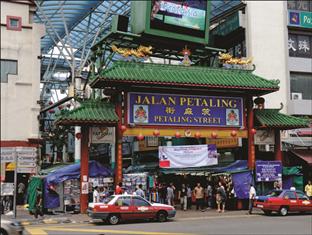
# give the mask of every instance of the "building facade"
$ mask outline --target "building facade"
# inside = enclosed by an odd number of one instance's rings
[[[35,139],[39,138],[39,130],[38,117],[40,109],[39,101],[40,97],[40,39],[45,33],[43,25],[33,23],[33,16],[35,12],[35,5],[30,1],[17,1],[13,2],[7,1],[1,1],[1,147],[7,147],[28,146]]]

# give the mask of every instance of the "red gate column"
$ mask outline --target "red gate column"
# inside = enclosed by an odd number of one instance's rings
[[[116,186],[119,182],[122,182],[122,133],[121,129],[122,121],[122,98],[120,94],[115,97],[118,99],[116,103],[115,101],[115,110],[118,117],[119,118],[118,123],[116,129],[116,156],[115,175],[115,182]]]
[[[275,160],[280,161],[282,161],[282,157],[281,144],[280,131],[281,130],[277,129],[275,131],[275,146],[274,144],[275,150],[274,148],[275,156]]]
[[[89,129],[87,126],[83,126],[81,129],[82,138],[81,143],[81,158],[80,165],[81,163],[80,169],[80,173],[81,177],[80,182],[81,182],[80,197],[80,212],[85,214],[88,207],[88,184],[89,174],[88,170],[89,158],[88,146],[89,138]]]
[[[248,168],[251,170],[253,170],[255,166],[255,150],[254,139],[254,135],[255,133],[253,132],[254,128],[254,117],[253,106],[253,102],[252,97],[248,99],[247,104],[248,125]]]

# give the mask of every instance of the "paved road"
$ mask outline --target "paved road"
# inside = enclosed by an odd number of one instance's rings
[[[284,217],[278,216],[250,215],[228,215],[224,214],[219,216],[208,216],[188,218],[179,218],[165,223],[151,222],[137,222],[125,223],[114,226],[108,225],[102,223],[92,224],[58,224],[30,226],[25,227],[29,235],[53,235],[70,234],[85,235],[89,234],[106,235],[120,234],[153,235],[173,235],[200,234],[204,235],[211,234],[229,234],[234,235],[238,234],[242,235],[246,234],[268,234],[273,235],[277,234],[302,235],[312,235],[312,215],[291,215]]]

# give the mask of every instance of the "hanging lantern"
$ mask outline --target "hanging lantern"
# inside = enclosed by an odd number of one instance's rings
[[[194,135],[195,139],[196,137],[197,139],[201,137],[201,136],[200,132],[196,132]]]
[[[251,130],[251,134],[255,135],[257,131],[255,130],[257,129],[252,128]]]
[[[236,137],[237,135],[237,131],[235,130],[234,129],[231,133],[232,138],[233,137]]]
[[[211,137],[215,139],[216,137],[217,139],[218,134],[216,132],[212,132],[211,135]]]
[[[127,127],[125,125],[121,125],[120,129],[122,132],[123,134],[127,129]]]
[[[62,110],[63,108],[62,104],[61,106],[60,104],[58,107],[59,110]]]
[[[50,100],[48,104],[51,105],[54,103],[51,101]]]
[[[180,138],[181,136],[181,134],[178,130],[175,134],[175,138]]]
[[[139,135],[137,137],[138,140],[140,141],[144,139],[144,135],[143,137],[142,133],[139,133]]]
[[[153,131],[153,135],[157,137],[158,136],[160,135],[160,131],[157,129]]]
[[[66,105],[68,109],[69,108],[71,107],[71,106],[70,102],[69,104]]]
[[[76,133],[75,136],[78,140],[81,139],[82,135],[81,133]]]
[[[48,112],[52,114],[56,112],[52,109],[48,111]]]

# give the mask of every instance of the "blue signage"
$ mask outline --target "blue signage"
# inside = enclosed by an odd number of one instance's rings
[[[134,93],[128,93],[128,123],[139,125],[161,125],[196,126],[208,126],[231,127],[243,127],[243,99],[239,97],[198,96],[171,94]]]
[[[263,182],[263,181],[267,182],[274,181],[278,181],[282,179],[282,163],[279,161],[256,161],[256,181],[259,182]]]

